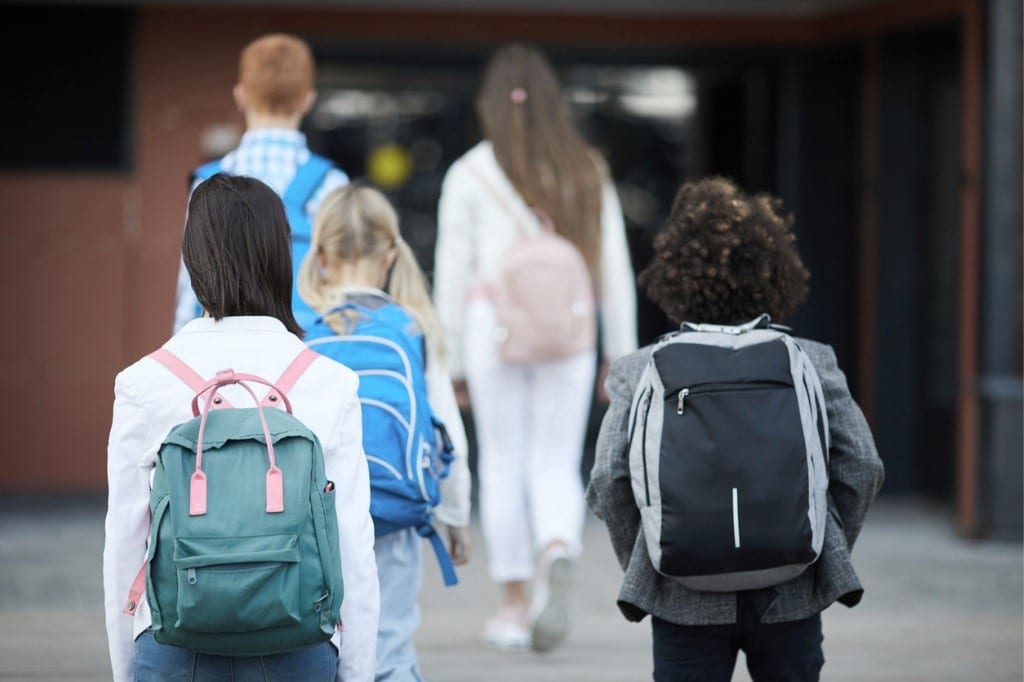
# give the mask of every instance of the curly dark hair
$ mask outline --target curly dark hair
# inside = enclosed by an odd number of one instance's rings
[[[740,324],[767,312],[775,320],[782,320],[794,312],[807,296],[809,275],[800,258],[792,230],[793,216],[781,213],[781,201],[767,194],[747,195],[728,179],[713,177],[682,185],[665,226],[655,239],[653,260],[639,277],[639,282],[670,319],[678,323],[685,321],[719,324]]]

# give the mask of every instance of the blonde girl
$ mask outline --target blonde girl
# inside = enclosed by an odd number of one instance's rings
[[[441,502],[434,517],[448,527],[449,552],[455,565],[467,562],[469,555],[470,478],[466,461],[466,437],[450,379],[443,362],[440,327],[429,297],[426,281],[409,246],[400,234],[396,212],[383,195],[368,187],[346,186],[327,195],[314,221],[311,248],[299,271],[299,291],[304,300],[324,317],[308,331],[307,341],[323,354],[345,363],[344,343],[330,341],[350,334],[360,316],[398,315],[411,349],[426,340],[425,366],[413,369],[425,374],[427,399],[433,412],[447,427],[456,453],[448,477],[441,481]],[[420,619],[416,602],[421,582],[421,539],[412,527],[390,533],[376,517],[378,535],[375,547],[381,593],[381,611],[377,650],[377,680],[421,679],[412,639]],[[363,433],[368,452],[375,433]],[[371,499],[385,493],[371,484]]]

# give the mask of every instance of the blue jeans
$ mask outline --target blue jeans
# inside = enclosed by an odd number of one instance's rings
[[[817,682],[824,663],[822,648],[823,639],[820,615],[804,620],[775,624],[762,624],[750,598],[740,592],[737,596],[737,622],[729,625],[683,626],[652,617],[654,668],[654,682],[727,682],[731,680],[739,649],[744,651],[748,670],[754,682]]]
[[[338,652],[330,641],[309,648],[287,653],[266,656],[234,657],[199,654],[186,649],[158,643],[151,632],[147,631],[140,635],[135,642],[135,682],[334,682],[338,669]]]
[[[417,602],[422,579],[422,546],[424,541],[411,528],[376,538],[375,551],[380,588],[380,616],[377,645],[377,665],[376,682],[418,682],[422,679],[413,642],[413,637],[420,621],[420,614]]]

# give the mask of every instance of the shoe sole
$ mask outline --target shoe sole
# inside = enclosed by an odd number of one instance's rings
[[[497,650],[510,653],[517,653],[530,651],[531,643],[529,637],[524,637],[521,641],[517,641],[510,639],[504,639],[496,637],[490,637],[482,636],[481,641],[486,645]]]
[[[548,597],[546,603],[536,617],[531,630],[531,648],[537,652],[546,652],[555,648],[565,640],[569,626],[569,600],[572,576],[572,563],[566,558],[560,557],[553,560],[548,569]]]

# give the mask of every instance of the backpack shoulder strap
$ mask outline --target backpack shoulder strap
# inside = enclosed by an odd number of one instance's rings
[[[310,153],[309,159],[296,170],[295,175],[283,195],[282,200],[285,205],[303,209],[316,191],[322,184],[328,172],[333,168],[333,164],[330,160],[315,154]]]
[[[288,366],[261,402],[261,406],[267,406],[276,404],[281,394],[287,394],[309,367],[319,356],[317,352],[305,347]]]
[[[148,356],[163,366],[193,390],[198,393],[207,387],[208,382],[177,356],[165,348],[160,348]],[[222,407],[230,407],[227,400],[222,398]]]
[[[510,216],[514,221],[521,237],[530,233],[521,217],[521,211],[517,211],[503,194],[499,190],[487,177],[483,170],[472,160],[465,158],[463,162],[468,170],[478,179],[487,191],[498,203],[504,212]],[[538,221],[546,231],[549,229],[550,220],[546,221],[538,219]],[[552,227],[549,231],[554,231]]]
[[[430,523],[417,527],[416,530],[419,535],[429,541],[436,555],[441,573],[445,586],[451,587],[458,584],[458,579],[451,559],[442,539]]]

